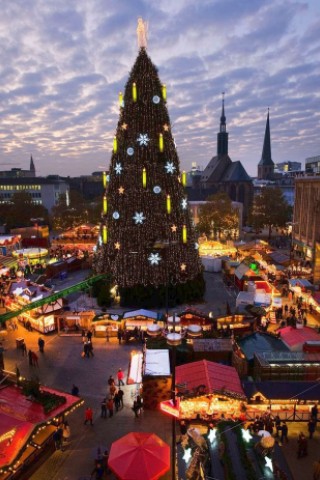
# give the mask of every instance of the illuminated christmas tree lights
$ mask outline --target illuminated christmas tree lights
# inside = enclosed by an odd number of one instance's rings
[[[123,96],[123,105],[120,109],[120,114],[114,141],[108,180],[105,191],[107,208],[103,211],[101,232],[108,232],[107,237],[98,248],[95,260],[94,267],[97,273],[111,273],[120,290],[137,286],[150,286],[157,287],[168,284],[175,285],[186,283],[201,277],[202,270],[198,252],[195,246],[196,240],[187,205],[187,199],[180,171],[179,160],[171,131],[170,122],[166,104],[167,93],[159,79],[157,70],[147,54],[145,47],[142,47],[130,74]]]

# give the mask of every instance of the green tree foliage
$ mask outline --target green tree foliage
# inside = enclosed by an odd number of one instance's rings
[[[259,195],[255,196],[252,209],[249,216],[249,223],[253,225],[257,229],[268,227],[269,233],[269,239],[271,236],[272,228],[285,227],[286,223],[291,220],[292,214],[292,207],[287,202],[280,188],[264,187]]]
[[[41,205],[33,203],[32,196],[26,192],[22,191],[14,194],[9,202],[4,204],[0,204],[0,217],[1,223],[6,224],[8,229],[16,227],[21,227],[30,226],[33,222],[29,219],[34,218],[43,218],[44,223],[48,223],[48,218],[49,218],[47,209]]]
[[[71,190],[69,197],[69,205],[67,205],[66,198],[64,194],[60,195],[57,205],[52,208],[51,217],[52,225],[55,230],[65,230],[69,228],[73,228],[81,225],[88,222],[88,214],[86,202],[81,194],[77,191]]]
[[[208,202],[201,206],[199,214],[199,222],[197,226],[199,233],[204,233],[208,236],[212,236],[212,233],[220,235],[221,232],[227,232],[227,236],[230,236],[232,231],[238,229],[239,225],[239,216],[237,210],[235,210],[229,197],[225,192],[219,192],[208,197],[207,201]]]

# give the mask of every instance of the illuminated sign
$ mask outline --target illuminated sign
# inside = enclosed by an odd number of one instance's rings
[[[179,409],[180,405],[180,401],[179,397],[176,401],[176,405],[173,404],[173,400],[164,401],[160,403],[160,410],[168,414],[177,418],[179,418]]]
[[[6,440],[11,440],[15,434],[16,432],[16,428],[14,428],[6,432],[0,436],[0,443]]]

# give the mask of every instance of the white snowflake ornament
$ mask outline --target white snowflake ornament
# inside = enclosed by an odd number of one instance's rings
[[[135,212],[135,216],[134,214],[133,219],[135,222],[135,224],[143,224],[144,220],[146,219],[144,215],[143,216],[143,212]]]
[[[148,146],[148,143],[150,140],[148,136],[148,134],[140,134],[137,139],[137,143],[138,142],[140,146]]]
[[[116,174],[120,175],[123,169],[122,165],[120,164],[122,163],[116,163],[114,170],[115,170]]]
[[[185,198],[183,198],[181,202],[182,209],[185,209],[183,210],[187,209],[187,199]]]
[[[149,261],[151,265],[159,265],[159,263],[161,259],[160,255],[158,254],[160,253],[151,253],[149,257],[148,258]]]
[[[173,163],[168,161],[165,166],[165,168],[168,174],[173,174],[176,169],[176,168]]]

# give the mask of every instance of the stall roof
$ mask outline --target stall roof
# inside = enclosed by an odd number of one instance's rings
[[[295,286],[306,288],[313,288],[313,284],[306,279],[299,278],[295,278],[293,279],[289,279],[289,286],[292,287],[297,287]]]
[[[294,397],[295,399],[300,400],[318,401],[320,397],[320,383],[310,382],[296,382],[264,381],[262,382],[243,382],[243,388],[246,395],[249,398],[258,393],[260,393],[266,398],[272,400],[279,399],[288,400]]]
[[[213,352],[221,351],[232,351],[232,340],[230,339],[222,339],[218,338],[220,339],[196,339],[192,340],[192,346],[194,351],[197,352],[203,352],[208,351],[210,352],[215,351]]]
[[[148,310],[142,309],[138,309],[140,310],[129,311],[124,313],[123,318],[123,319],[135,317],[140,316],[142,316],[154,319],[156,320],[158,318],[158,314],[155,312]]]
[[[268,255],[273,262],[277,264],[283,264],[290,263],[290,257],[282,252],[275,251],[268,254]]]
[[[313,329],[309,327],[298,328],[294,328],[290,326],[280,329],[279,331],[281,338],[289,348],[293,348],[308,341],[315,341],[320,340],[320,335]]]
[[[147,349],[145,356],[145,375],[158,376],[168,376],[171,374],[170,370],[169,351],[166,349]]]
[[[221,391],[225,390],[236,394],[244,396],[244,394],[237,371],[234,367],[227,366],[205,360],[186,364],[176,367],[176,384],[180,384],[185,386],[188,391],[194,391],[201,385],[205,385],[208,392]]]
[[[0,437],[11,432],[10,441],[3,444],[2,453],[0,457],[0,469],[12,463],[28,440],[35,428],[49,421],[54,417],[64,412],[74,405],[79,403],[80,399],[71,395],[48,388],[41,388],[45,391],[66,397],[66,402],[49,413],[45,415],[43,407],[40,403],[32,402],[22,394],[21,390],[15,386],[10,385],[1,388],[0,417]]]
[[[253,360],[255,353],[262,353],[266,351],[288,352],[290,350],[281,339],[279,339],[272,335],[265,333],[253,333],[238,340],[238,344],[245,356],[248,361]]]
[[[247,264],[242,263],[236,268],[235,273],[235,277],[236,275],[238,279],[242,279],[247,273],[249,271],[251,271]]]

